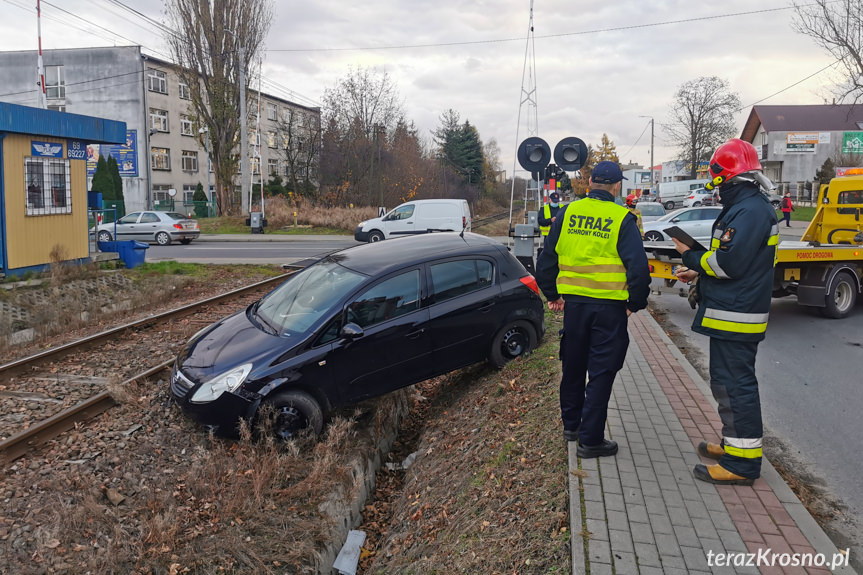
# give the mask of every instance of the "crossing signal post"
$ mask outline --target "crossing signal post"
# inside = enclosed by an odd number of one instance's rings
[[[532,177],[538,181],[542,182],[543,198],[537,205],[540,210],[548,200],[548,195],[556,190],[559,181],[566,171],[577,171],[587,161],[588,153],[586,144],[578,137],[567,137],[559,142],[552,153],[550,146],[539,137],[530,137],[523,141],[517,149],[517,159],[522,168],[531,173]],[[514,254],[529,272],[535,273],[534,258],[533,259],[535,239],[540,237],[537,212],[527,212],[524,224],[517,224],[509,231],[514,240]],[[550,163],[553,157],[555,163]]]

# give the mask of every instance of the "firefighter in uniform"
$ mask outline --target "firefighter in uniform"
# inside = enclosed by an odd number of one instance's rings
[[[751,144],[734,138],[719,146],[710,161],[709,170],[713,181],[706,186],[709,190],[717,187],[723,208],[714,224],[709,250],[692,250],[675,239],[675,244],[687,269],[678,270],[677,278],[688,283],[696,279],[698,308],[692,329],[711,338],[709,367],[711,391],[718,404],[723,436],[719,444],[703,441],[698,447],[699,455],[719,462],[708,466],[697,464],[693,471],[695,477],[709,483],[750,485],[760,476],[763,432],[759,392],[755,371],[757,345],[765,336],[773,286],[773,272],[778,241],[778,221],[774,210],[760,188],[771,189],[772,185],[763,174],[756,150]]]
[[[635,194],[629,194],[626,198],[625,205],[632,214],[636,216],[637,220],[637,226],[642,237],[643,237],[643,229],[642,216],[640,210],[636,206],[637,199]]]
[[[559,203],[561,198],[557,192],[552,192],[549,196],[549,203],[545,204],[538,217],[538,223],[540,227],[541,236],[544,238],[548,235],[557,215],[561,208]]]
[[[617,163],[602,161],[593,168],[588,196],[580,201],[568,204],[558,216],[545,241],[545,246],[537,262],[536,280],[548,300],[550,310],[564,311],[560,356],[562,363],[560,399],[564,436],[567,441],[578,441],[577,455],[584,458],[616,455],[618,444],[604,438],[608,402],[616,374],[623,366],[629,341],[627,325],[630,314],[646,307],[650,281],[648,263],[634,215],[613,201],[621,188],[622,173]]]

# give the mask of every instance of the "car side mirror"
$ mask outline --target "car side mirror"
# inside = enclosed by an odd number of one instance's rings
[[[680,219],[679,218],[675,218],[671,220],[673,222],[671,223],[676,223],[680,222]]]
[[[342,327],[339,333],[339,337],[348,341],[352,341],[358,339],[364,335],[362,327],[355,323],[349,322]]]

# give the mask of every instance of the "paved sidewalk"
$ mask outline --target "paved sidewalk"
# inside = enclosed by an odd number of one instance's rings
[[[578,460],[574,442],[569,442],[570,504],[574,574],[669,574],[702,573],[829,574],[828,567],[782,565],[783,561],[794,560],[795,554],[823,553],[828,563],[843,557],[765,458],[761,478],[751,487],[716,486],[695,480],[690,470],[701,461],[694,448],[703,439],[719,440],[721,425],[709,388],[646,310],[630,317],[630,345],[625,366],[618,375],[609,407],[608,436],[621,447],[616,457]],[[762,554],[768,560],[759,567],[741,565],[719,566],[718,553]],[[851,567],[838,567],[832,573],[853,574]],[[747,555],[735,555],[730,561],[748,561]]]

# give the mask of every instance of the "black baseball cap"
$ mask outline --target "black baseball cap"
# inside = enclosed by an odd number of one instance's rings
[[[611,184],[619,182],[624,179],[629,179],[624,177],[619,165],[615,162],[609,161],[601,161],[592,169],[591,180],[596,183],[605,184]]]

